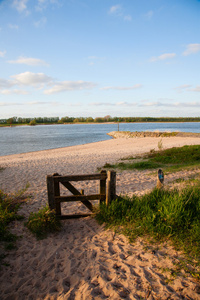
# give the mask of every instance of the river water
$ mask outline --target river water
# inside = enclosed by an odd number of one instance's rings
[[[27,126],[5,127],[0,127],[0,156],[36,151],[71,146],[107,140],[112,138],[106,134],[110,132],[118,130],[118,124],[67,124],[65,125],[47,125]],[[186,122],[184,123],[119,123],[119,131],[164,131],[175,132],[179,131],[184,132],[200,132],[200,122]]]

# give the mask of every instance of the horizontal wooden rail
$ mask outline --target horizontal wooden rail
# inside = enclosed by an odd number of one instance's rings
[[[103,180],[107,179],[107,174],[101,173],[103,174],[95,174],[81,175],[77,175],[61,176],[54,176],[54,181],[57,182],[63,183],[71,181],[79,181],[96,180]]]
[[[56,202],[64,202],[79,201],[84,202],[90,200],[101,200],[103,197],[105,201],[105,195],[95,194],[92,195],[80,195],[64,196],[56,196],[55,198]]]

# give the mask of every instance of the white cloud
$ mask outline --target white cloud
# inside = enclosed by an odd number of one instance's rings
[[[37,5],[35,7],[37,11],[42,11],[47,8],[47,7],[49,4],[53,4],[53,5],[55,4],[59,6],[60,4],[58,0],[38,0],[37,3]]]
[[[142,87],[142,84],[135,84],[135,85],[128,87],[114,87],[112,86],[108,87],[104,87],[100,89],[102,90],[132,90],[137,89]]]
[[[44,61],[40,59],[32,58],[23,57],[19,57],[17,60],[12,60],[7,62],[13,64],[23,64],[31,66],[48,66],[48,64]]]
[[[184,56],[186,56],[200,52],[200,44],[196,44],[198,43],[194,44],[188,44],[185,51],[183,53]]]
[[[86,59],[90,60],[89,65],[93,66],[95,64],[103,61],[104,59],[105,61],[105,57],[90,56]]]
[[[92,106],[115,106],[115,103],[101,102],[93,102],[88,105]]]
[[[29,94],[29,92],[24,90],[20,90],[14,89],[15,90],[10,89],[12,90],[4,89],[6,90],[0,90],[0,94],[7,95],[15,94],[20,95],[25,95]]]
[[[13,86],[14,85],[13,81],[0,78],[0,88],[9,88]]]
[[[116,103],[117,106],[136,106],[136,103],[131,103],[123,101]]]
[[[145,15],[145,18],[149,20],[153,17],[153,13],[154,14],[152,10],[148,11]]]
[[[21,105],[23,105],[23,103],[18,103],[12,102],[14,103],[10,102],[0,102],[0,106],[11,106],[18,105],[16,106]]]
[[[8,89],[14,86],[23,86],[32,87],[36,89],[45,89],[43,94],[53,94],[61,92],[82,90],[95,88],[96,84],[92,82],[82,81],[83,80],[75,81],[69,81],[55,82],[55,80],[51,77],[43,73],[24,72],[19,74],[13,75],[11,76],[12,80],[1,79],[0,77],[0,85],[1,93],[7,95],[5,94],[18,93],[26,93],[25,91],[23,92],[19,89],[20,90],[12,90],[8,91]]]
[[[52,78],[48,76],[43,73],[36,73],[28,72],[24,72],[10,77],[14,79],[14,83],[18,85],[31,86],[35,86],[33,87],[39,86],[37,87],[42,87],[46,84],[48,84],[52,83],[53,79]]]
[[[6,53],[6,51],[0,51],[0,57],[4,57]]]
[[[121,9],[121,5],[115,5],[111,7],[110,6],[109,13],[112,14],[116,14],[117,12],[117,15],[120,11],[121,13],[122,7]]]
[[[67,91],[82,90],[87,89],[91,89],[95,87],[97,85],[91,82],[88,82],[80,80],[81,81],[66,81],[60,82],[56,84],[51,88],[44,91],[44,94],[51,94],[63,92]]]
[[[127,21],[132,21],[132,19],[131,15],[126,15],[125,17],[124,15],[124,20]]]
[[[157,57],[153,57],[149,60],[152,62],[163,60],[171,59],[175,57],[177,55],[174,53],[166,53],[164,54],[163,54]]]
[[[150,107],[150,106],[153,107],[151,106],[158,107],[183,107],[181,108],[188,107],[200,107],[200,102],[173,102],[175,103],[163,102],[156,101],[154,102],[146,102],[142,104],[140,102],[139,106]]]
[[[49,102],[45,102],[39,101],[34,101],[32,102],[28,102],[27,105],[32,105],[30,106],[35,105],[47,105],[48,103],[48,105],[53,103]]]
[[[13,30],[16,30],[20,27],[18,25],[14,24],[8,24],[8,27]]]
[[[191,91],[200,92],[200,86],[195,87],[197,88],[191,89],[190,88]]]
[[[46,17],[42,17],[41,19],[35,22],[34,21],[34,26],[37,28],[43,27],[46,23],[47,22],[47,18]]]
[[[195,88],[191,88],[192,86],[193,85],[185,84],[186,85],[182,85],[175,88],[173,88],[179,92],[181,92],[185,90],[187,91],[191,91],[200,92],[200,86],[196,86]]]
[[[162,106],[163,104],[157,101],[158,102],[154,101],[156,102],[148,102],[140,103],[139,106],[149,107],[150,106]]]
[[[192,85],[186,84],[173,88],[179,92],[183,92],[184,90],[188,90],[191,86]]]
[[[130,103],[125,101],[121,101],[121,102],[114,103],[110,102],[95,102],[88,104],[91,106],[114,106],[116,107],[121,106],[130,107],[135,106],[138,104],[136,103]]]
[[[27,9],[27,4],[28,0],[14,0],[13,2],[13,6],[17,11],[21,13],[24,12],[27,14],[29,14],[29,11]]]
[[[184,85],[179,86],[174,89],[185,89],[190,87],[192,86],[188,84],[184,84]]]
[[[176,102],[171,106],[180,107],[200,107],[200,102]]]
[[[129,15],[125,14],[125,13],[121,5],[117,4],[118,5],[111,6],[109,10],[109,14],[117,16],[122,18],[126,21],[131,21],[132,19],[131,15],[127,14]]]
[[[33,102],[0,102],[0,106],[17,106],[15,105],[20,106],[18,105],[22,106],[21,105],[25,106],[28,105],[32,106],[37,105],[35,106],[40,105],[54,105],[57,103],[55,102],[45,102],[35,101]]]

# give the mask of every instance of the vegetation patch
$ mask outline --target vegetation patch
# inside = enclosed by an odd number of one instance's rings
[[[181,191],[176,189],[170,190],[164,190],[154,189],[152,192],[139,197],[135,195],[131,198],[127,197],[119,197],[107,207],[104,203],[100,205],[99,209],[96,213],[96,219],[101,223],[106,223],[108,227],[112,227],[128,236],[132,242],[137,236],[150,236],[159,241],[169,239],[178,247],[183,250],[197,260],[200,261],[200,221],[199,217],[200,213],[200,187],[199,182],[195,185],[186,187]]]
[[[140,170],[158,168],[162,168],[166,170],[164,171],[179,170],[185,168],[192,168],[200,166],[200,145],[193,145],[191,146],[175,147],[168,149],[158,151],[152,150],[148,153],[142,156],[130,157],[122,160],[124,161],[114,164],[105,164],[103,168],[118,168],[124,170],[133,170],[135,169]],[[140,161],[134,161],[137,159]]]
[[[54,211],[50,209],[48,205],[44,206],[46,207],[41,208],[38,212],[34,213],[31,213],[28,220],[25,224],[30,231],[39,239],[42,239],[46,237],[49,233],[59,231],[61,227],[61,225],[60,221],[56,216]]]
[[[16,235],[11,233],[9,229],[9,226],[12,221],[18,220],[22,220],[24,217],[18,214],[18,212],[19,208],[22,203],[26,202],[28,197],[24,195],[24,194],[28,187],[28,184],[25,188],[21,190],[14,194],[9,195],[0,190],[0,242],[4,244],[4,247],[8,250],[9,250],[15,247],[14,241],[15,242],[17,238],[17,236]],[[1,258],[5,256],[1,255]]]

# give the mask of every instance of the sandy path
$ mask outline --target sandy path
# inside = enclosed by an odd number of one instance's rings
[[[3,266],[0,272],[0,299],[102,299],[200,299],[200,289],[198,283],[190,276],[182,271],[172,283],[165,280],[169,275],[164,269],[173,267],[173,263],[178,262],[180,255],[167,243],[159,246],[146,244],[143,239],[139,239],[130,245],[124,236],[115,234],[110,230],[106,230],[97,224],[95,220],[91,218],[76,220],[68,220],[62,221],[63,227],[60,233],[51,235],[45,240],[37,241],[21,222],[14,222],[13,231],[24,236],[17,243],[17,249],[10,251],[5,260],[10,266]],[[24,187],[26,183],[31,183],[28,192],[32,194],[32,199],[22,207],[21,212],[27,217],[31,211],[35,211],[47,203],[46,180],[46,175],[57,172],[63,175],[96,173],[97,169],[107,162],[111,163],[126,156],[147,152],[151,149],[157,149],[159,138],[139,138],[137,139],[119,139],[73,147],[0,157],[0,166],[6,168],[0,174],[0,188],[7,192],[15,191]],[[117,194],[126,193],[130,194],[145,192],[155,187],[156,177],[145,172],[126,172],[117,172]],[[173,137],[162,139],[164,148],[189,144],[199,144],[199,138],[183,138]],[[87,182],[83,185],[77,182],[77,188],[84,188],[86,194],[98,188],[95,182]],[[70,204],[65,208],[67,212],[72,213],[86,211],[85,207],[80,204]],[[166,177],[166,183],[177,178],[181,175],[177,174]],[[180,174],[188,177],[187,172]]]

